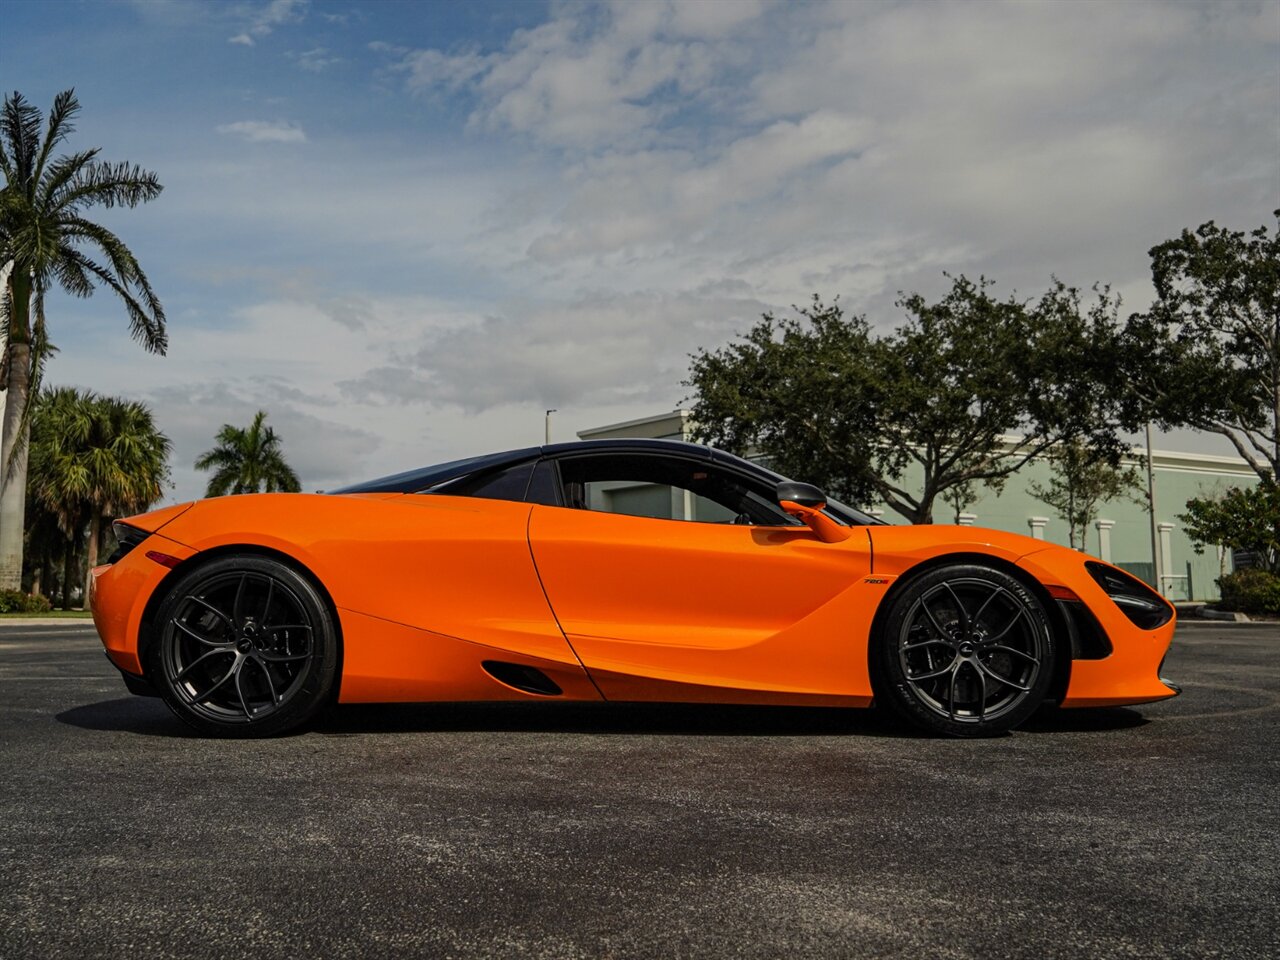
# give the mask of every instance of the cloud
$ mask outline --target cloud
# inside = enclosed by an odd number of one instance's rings
[[[309,72],[320,73],[332,66],[343,62],[343,58],[333,55],[327,48],[318,47],[296,54],[288,54],[295,61],[300,68]]]
[[[496,52],[422,50],[405,52],[398,64],[409,90],[420,92],[472,90],[478,102],[471,119],[478,128],[515,131],[552,145],[597,149],[651,137],[655,125],[702,99],[715,99],[717,69],[733,61],[737,52],[731,43],[718,43],[757,19],[767,6],[762,3],[654,3],[564,6],[545,24],[515,32],[504,49]]]
[[[388,362],[337,384],[344,397],[359,402],[389,405],[410,403],[452,407],[474,414],[505,405],[553,406],[639,404],[670,405],[678,399],[690,352],[702,343],[720,341],[758,317],[766,305],[752,298],[696,294],[589,295],[572,301],[537,304],[512,302],[497,312],[459,324],[427,330],[418,349],[392,351]]]
[[[264,5],[248,9],[243,15],[248,25],[243,31],[228,38],[229,43],[247,46],[254,46],[258,40],[266,37],[277,27],[287,23],[298,22],[304,18],[308,0],[272,0]]]
[[[250,142],[294,143],[307,141],[306,135],[302,128],[293,123],[247,120],[220,125],[215,129],[218,133],[240,137]]]

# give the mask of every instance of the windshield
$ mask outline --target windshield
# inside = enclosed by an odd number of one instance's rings
[[[331,491],[336,494],[394,492],[417,492],[448,480],[487,468],[512,463],[535,456],[539,453],[539,448],[529,448],[524,450],[478,456],[451,461],[380,478]]]

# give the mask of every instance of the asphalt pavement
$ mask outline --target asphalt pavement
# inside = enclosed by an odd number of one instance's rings
[[[303,734],[256,743],[203,740],[187,732],[159,701],[128,696],[88,625],[0,626],[0,958],[329,957],[928,957],[1280,957],[1280,625],[1192,624],[1182,627],[1164,672],[1186,691],[1175,701],[1131,709],[1044,712],[1012,736],[979,742],[930,739],[897,730],[868,711],[555,704],[346,707]]]

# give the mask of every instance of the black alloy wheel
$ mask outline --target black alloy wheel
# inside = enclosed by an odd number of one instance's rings
[[[288,565],[262,556],[230,555],[203,564],[178,580],[165,598],[156,621],[156,637],[148,649],[147,675],[176,715],[201,732],[215,736],[248,737],[276,735],[305,723],[324,705],[336,681],[337,641],[332,615],[310,580]]]
[[[916,726],[935,733],[964,737],[982,737],[1004,733],[1026,720],[1041,705],[1053,677],[1055,648],[1044,606],[1020,580],[1000,570],[975,564],[959,564],[932,569],[909,582],[893,599],[871,653],[877,700]]]

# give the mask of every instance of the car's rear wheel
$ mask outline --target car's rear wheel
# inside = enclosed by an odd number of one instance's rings
[[[312,583],[297,570],[276,560],[256,555],[227,555],[200,566],[179,579],[162,602],[156,621],[156,635],[148,651],[147,676],[176,715],[203,733],[216,736],[247,737],[276,735],[305,723],[326,703],[335,682],[338,646],[332,614]]]
[[[1042,702],[1053,679],[1054,653],[1053,637],[1043,605],[1020,580],[1001,570],[977,564],[956,564],[935,568],[911,580],[891,601],[872,649],[872,664],[877,701],[916,726],[935,733],[964,737],[982,737],[1004,733],[1026,720]]]

